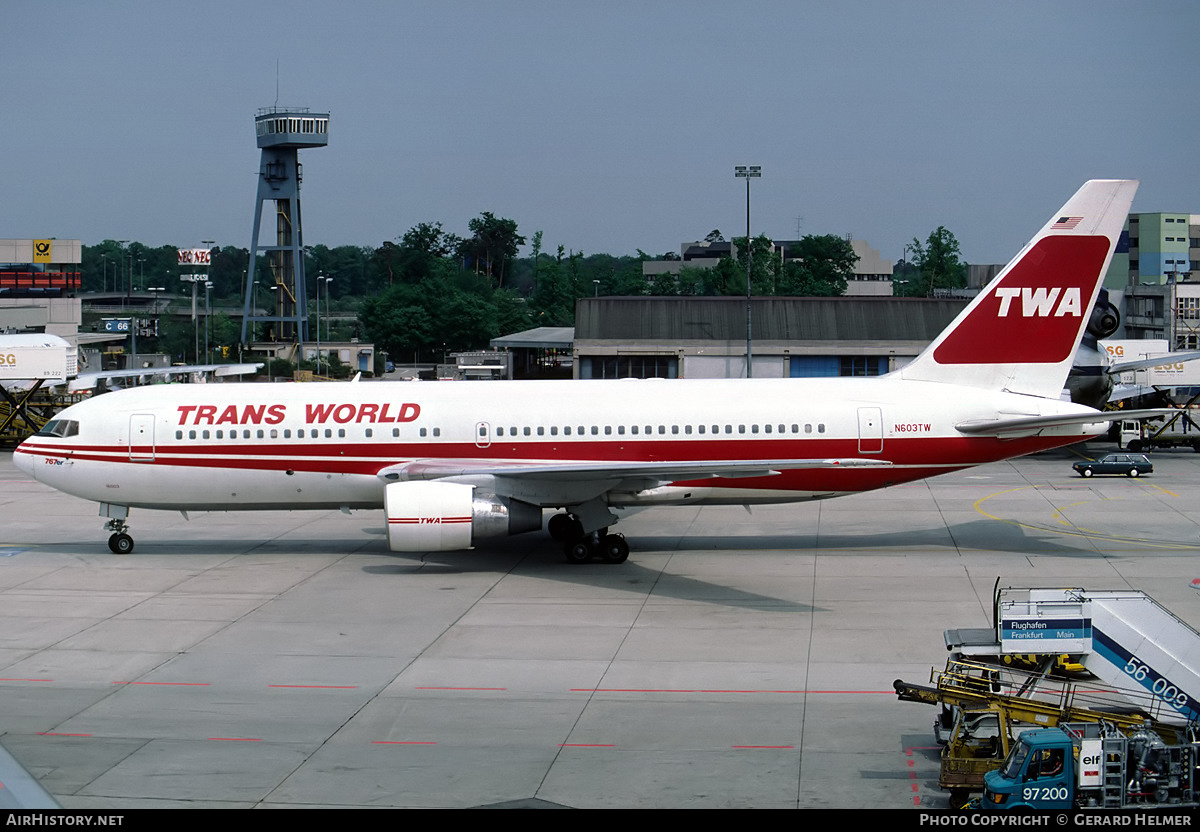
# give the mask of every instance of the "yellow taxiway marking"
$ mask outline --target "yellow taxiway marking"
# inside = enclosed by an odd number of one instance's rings
[[[1074,531],[1062,530],[1047,526],[1040,526],[994,515],[983,508],[983,504],[994,498],[1027,490],[1038,490],[1044,486],[1033,485],[1004,490],[980,498],[974,502],[973,506],[976,511],[986,517],[1025,529],[1114,542],[1151,544],[1166,549],[1190,550],[1200,548],[1198,544],[1175,543],[1143,538],[1114,535],[1093,530],[1074,527]],[[1062,517],[1061,512],[1071,506],[1082,505],[1092,501],[1079,501],[1053,511],[1051,516],[1066,527],[1072,525]],[[1178,496],[1160,487],[1145,483],[1172,497]]]

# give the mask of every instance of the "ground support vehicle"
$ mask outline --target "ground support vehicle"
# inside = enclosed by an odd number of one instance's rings
[[[986,774],[984,796],[970,806],[984,810],[1055,810],[1070,809],[1191,808],[1197,806],[1197,787],[1200,783],[1200,741],[1192,728],[1165,737],[1148,726],[1126,734],[1109,725],[1064,723],[1057,727],[1027,732],[1018,739],[1001,769]]]
[[[942,705],[943,714],[951,713],[951,725],[940,759],[939,786],[948,792],[952,808],[962,807],[971,793],[983,790],[986,774],[998,768],[1011,753],[1015,740],[1030,728],[1053,726],[1069,721],[1078,723],[1103,721],[1119,730],[1135,731],[1146,723],[1145,713],[1123,711],[1125,703],[1107,692],[1036,674],[951,658],[943,671],[932,671],[930,686],[916,685],[897,680],[893,683],[899,700]]]
[[[1189,447],[1200,453],[1200,415],[1192,416],[1196,411],[1180,409],[1178,413],[1168,418],[1160,417],[1141,420],[1125,420],[1120,423],[1118,442],[1120,446],[1134,452],[1151,450],[1156,448]]]

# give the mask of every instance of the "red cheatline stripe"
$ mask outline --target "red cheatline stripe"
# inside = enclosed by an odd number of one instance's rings
[[[442,518],[388,518],[389,524],[410,525],[436,525],[455,524],[472,523],[472,517],[446,517]]]

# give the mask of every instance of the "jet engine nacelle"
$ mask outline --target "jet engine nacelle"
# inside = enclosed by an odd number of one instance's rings
[[[485,492],[476,493],[476,486],[457,482],[421,481],[390,483],[385,488],[385,510],[388,526],[388,541],[390,550],[403,552],[464,550],[471,548],[475,539],[516,534],[541,529],[543,512],[540,507]]]
[[[1106,339],[1116,332],[1120,324],[1120,314],[1115,305],[1110,302],[1107,290],[1102,288],[1092,309],[1087,326],[1086,333],[1098,340]]]

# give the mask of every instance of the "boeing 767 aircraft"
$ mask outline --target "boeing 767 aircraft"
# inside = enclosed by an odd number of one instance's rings
[[[630,552],[623,535],[608,532],[617,520],[613,508],[654,505],[785,503],[853,494],[1078,442],[1106,431],[1107,423],[1131,413],[1110,415],[1060,399],[1066,377],[1137,186],[1135,181],[1097,180],[1085,184],[1014,259],[914,361],[891,374],[870,378],[568,381],[405,384],[360,383],[155,386],[111,393],[69,407],[14,451],[15,465],[46,485],[100,504],[113,552],[128,553],[135,547],[126,523],[130,509],[217,510],[384,509],[391,550],[409,552],[467,549],[483,538],[541,530],[544,508],[561,509],[549,519],[548,532],[564,544],[567,560],[623,562]]]

